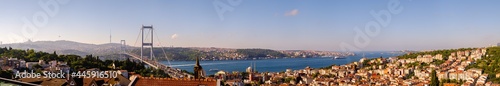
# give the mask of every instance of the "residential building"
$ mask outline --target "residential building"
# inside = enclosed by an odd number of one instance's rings
[[[182,79],[164,78],[157,78],[143,77],[139,77],[134,80],[128,85],[137,86],[220,86],[220,84],[221,84],[219,80],[211,79]]]
[[[25,66],[27,67],[25,68],[32,69],[33,65],[35,65],[39,63],[37,62],[26,62]]]

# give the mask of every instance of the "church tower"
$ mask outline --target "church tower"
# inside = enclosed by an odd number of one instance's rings
[[[196,65],[194,67],[194,75],[195,79],[202,79],[205,75],[204,69],[203,71],[201,64],[200,66],[199,61],[199,57],[197,57],[196,60]]]

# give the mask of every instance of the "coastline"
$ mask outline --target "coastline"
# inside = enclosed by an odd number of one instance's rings
[[[246,68],[250,66],[250,64],[255,63],[257,71],[266,72],[279,72],[287,70],[285,69],[290,69],[295,70],[302,69],[308,66],[312,68],[320,68],[329,66],[334,64],[339,65],[348,64],[353,62],[358,61],[363,57],[359,54],[352,56],[348,56],[344,59],[335,59],[324,57],[301,58],[291,58],[269,59],[244,60],[204,60],[200,62],[204,68],[208,75],[211,75],[218,71],[208,71],[211,69],[215,69],[222,70],[228,72],[235,71],[244,72]],[[194,66],[194,61],[170,61],[172,67],[178,68],[184,70],[191,72],[193,71],[192,67]],[[377,58],[381,56],[385,58],[402,55],[400,54],[391,54],[383,53],[385,54],[377,53],[367,53],[365,58]],[[169,65],[167,61],[161,61],[162,65],[163,64]]]

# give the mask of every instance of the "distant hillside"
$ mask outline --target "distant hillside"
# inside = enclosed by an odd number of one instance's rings
[[[0,47],[11,47],[15,49],[33,49],[39,51],[47,52],[51,52],[55,51],[59,54],[71,54],[83,56],[91,54],[99,56],[101,56],[113,54],[118,54],[121,48],[121,45],[117,43],[99,44],[100,45],[92,44],[80,43],[71,41],[67,41],[63,40],[61,41],[44,41],[28,42],[20,43],[6,44],[0,45]],[[130,48],[130,45],[126,47]]]
[[[163,48],[164,50],[161,48],[155,48],[153,49],[154,55],[160,59],[161,60],[166,60],[165,55],[170,59],[168,60],[195,60],[196,57],[200,57],[205,60],[235,60],[248,59],[262,57],[286,57],[288,56],[284,54],[274,50],[264,49],[234,49],[212,48],[191,48],[169,47],[165,47],[167,48]],[[136,54],[140,54],[140,49],[134,49],[132,52]],[[144,52],[146,55],[144,56],[149,56],[149,50],[145,50]]]
[[[311,57],[330,56],[344,56],[355,55],[351,53],[332,52],[328,51],[321,51],[299,50],[295,50],[291,51],[285,50],[258,49],[240,49],[218,48],[191,48],[171,47],[167,47],[163,48],[153,48],[154,56],[161,60],[167,60],[166,55],[168,58],[168,60],[193,60],[197,57],[201,57],[204,60],[241,60],[250,59],[273,58],[288,57],[295,58],[307,58]],[[136,48],[131,51],[136,54],[140,54],[140,49]],[[149,50],[144,50],[145,56],[149,56]]]

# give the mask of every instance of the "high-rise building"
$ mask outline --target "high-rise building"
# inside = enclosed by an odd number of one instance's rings
[[[203,71],[201,64],[200,66],[199,61],[199,57],[197,57],[196,60],[196,65],[194,67],[194,72],[193,70],[195,79],[202,79],[205,75],[204,69]]]

